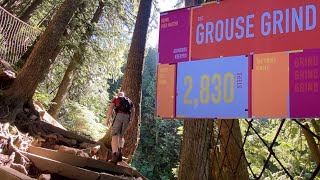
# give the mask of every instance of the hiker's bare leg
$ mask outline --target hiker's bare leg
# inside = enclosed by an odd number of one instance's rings
[[[119,136],[119,147],[122,148],[124,147],[124,143],[125,141],[123,136]]]
[[[113,153],[117,152],[119,147],[119,141],[120,137],[118,136],[112,136],[112,143],[111,141],[112,151]]]

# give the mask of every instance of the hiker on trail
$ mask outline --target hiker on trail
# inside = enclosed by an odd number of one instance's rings
[[[135,114],[135,110],[134,106],[132,102],[129,98],[125,96],[124,92],[119,92],[112,100],[110,104],[108,109],[106,123],[109,128],[110,126],[110,122],[112,123],[111,126],[111,131],[112,139],[111,143],[112,151],[112,157],[110,161],[111,163],[116,164],[121,161],[122,161],[122,152],[124,145],[124,136],[129,126],[132,122]],[[109,121],[112,113],[114,109],[116,113],[116,114],[113,121]]]

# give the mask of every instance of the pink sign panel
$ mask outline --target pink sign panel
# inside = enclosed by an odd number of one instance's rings
[[[320,110],[319,106],[320,98],[320,52],[314,51],[305,51],[307,52],[295,53],[290,54],[290,118],[313,118],[320,117]]]
[[[190,8],[182,9],[164,13],[160,15],[160,25],[159,52],[159,64],[171,64],[190,60],[189,59],[189,50],[190,28]]]

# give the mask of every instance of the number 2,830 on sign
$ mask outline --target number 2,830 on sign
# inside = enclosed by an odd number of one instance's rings
[[[248,114],[248,94],[248,56],[235,56],[233,57],[226,57],[214,59],[178,63],[177,72],[177,80],[176,89],[177,93],[176,98],[176,116],[179,117],[202,118],[219,118],[224,117],[228,118],[241,116],[246,117]]]
[[[194,78],[191,76],[185,76],[184,81],[184,85],[186,86],[186,90],[184,93],[183,100],[184,104],[193,104],[198,105],[198,98],[201,104],[209,104],[211,100],[211,102],[215,104],[221,103],[222,101],[225,103],[232,103],[234,99],[235,77],[233,73],[229,72],[221,75],[216,73],[212,75],[204,74],[200,77],[200,88],[193,88],[195,87],[199,87],[199,85],[194,85]],[[241,77],[241,73],[237,73],[237,85],[239,89],[242,82]],[[198,97],[194,97],[193,101],[189,94],[193,91],[198,91],[194,94],[198,94]]]

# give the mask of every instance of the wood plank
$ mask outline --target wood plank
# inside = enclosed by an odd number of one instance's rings
[[[34,179],[29,177],[11,168],[3,166],[0,166],[0,179],[3,180],[36,180]]]
[[[63,163],[50,159],[36,155],[29,153],[25,152],[21,152],[25,155],[33,162],[36,167],[42,171],[58,174],[62,176],[74,179],[85,180],[97,180],[100,176],[100,174],[92,171],[77,167],[67,164]]]
[[[127,177],[115,176],[108,174],[104,173],[100,173],[100,175],[101,175],[99,180],[121,180],[119,179],[123,180],[127,180],[129,178]]]
[[[70,164],[70,165],[85,168],[95,169],[98,171],[105,172],[109,172],[115,174],[123,174],[130,177],[140,177],[144,180],[148,179],[142,175],[142,174],[130,167],[117,166],[111,163],[104,162],[99,160],[77,156],[71,154],[60,152],[56,152],[58,151],[38,147],[32,146],[30,146],[28,152],[41,156],[65,163]]]

